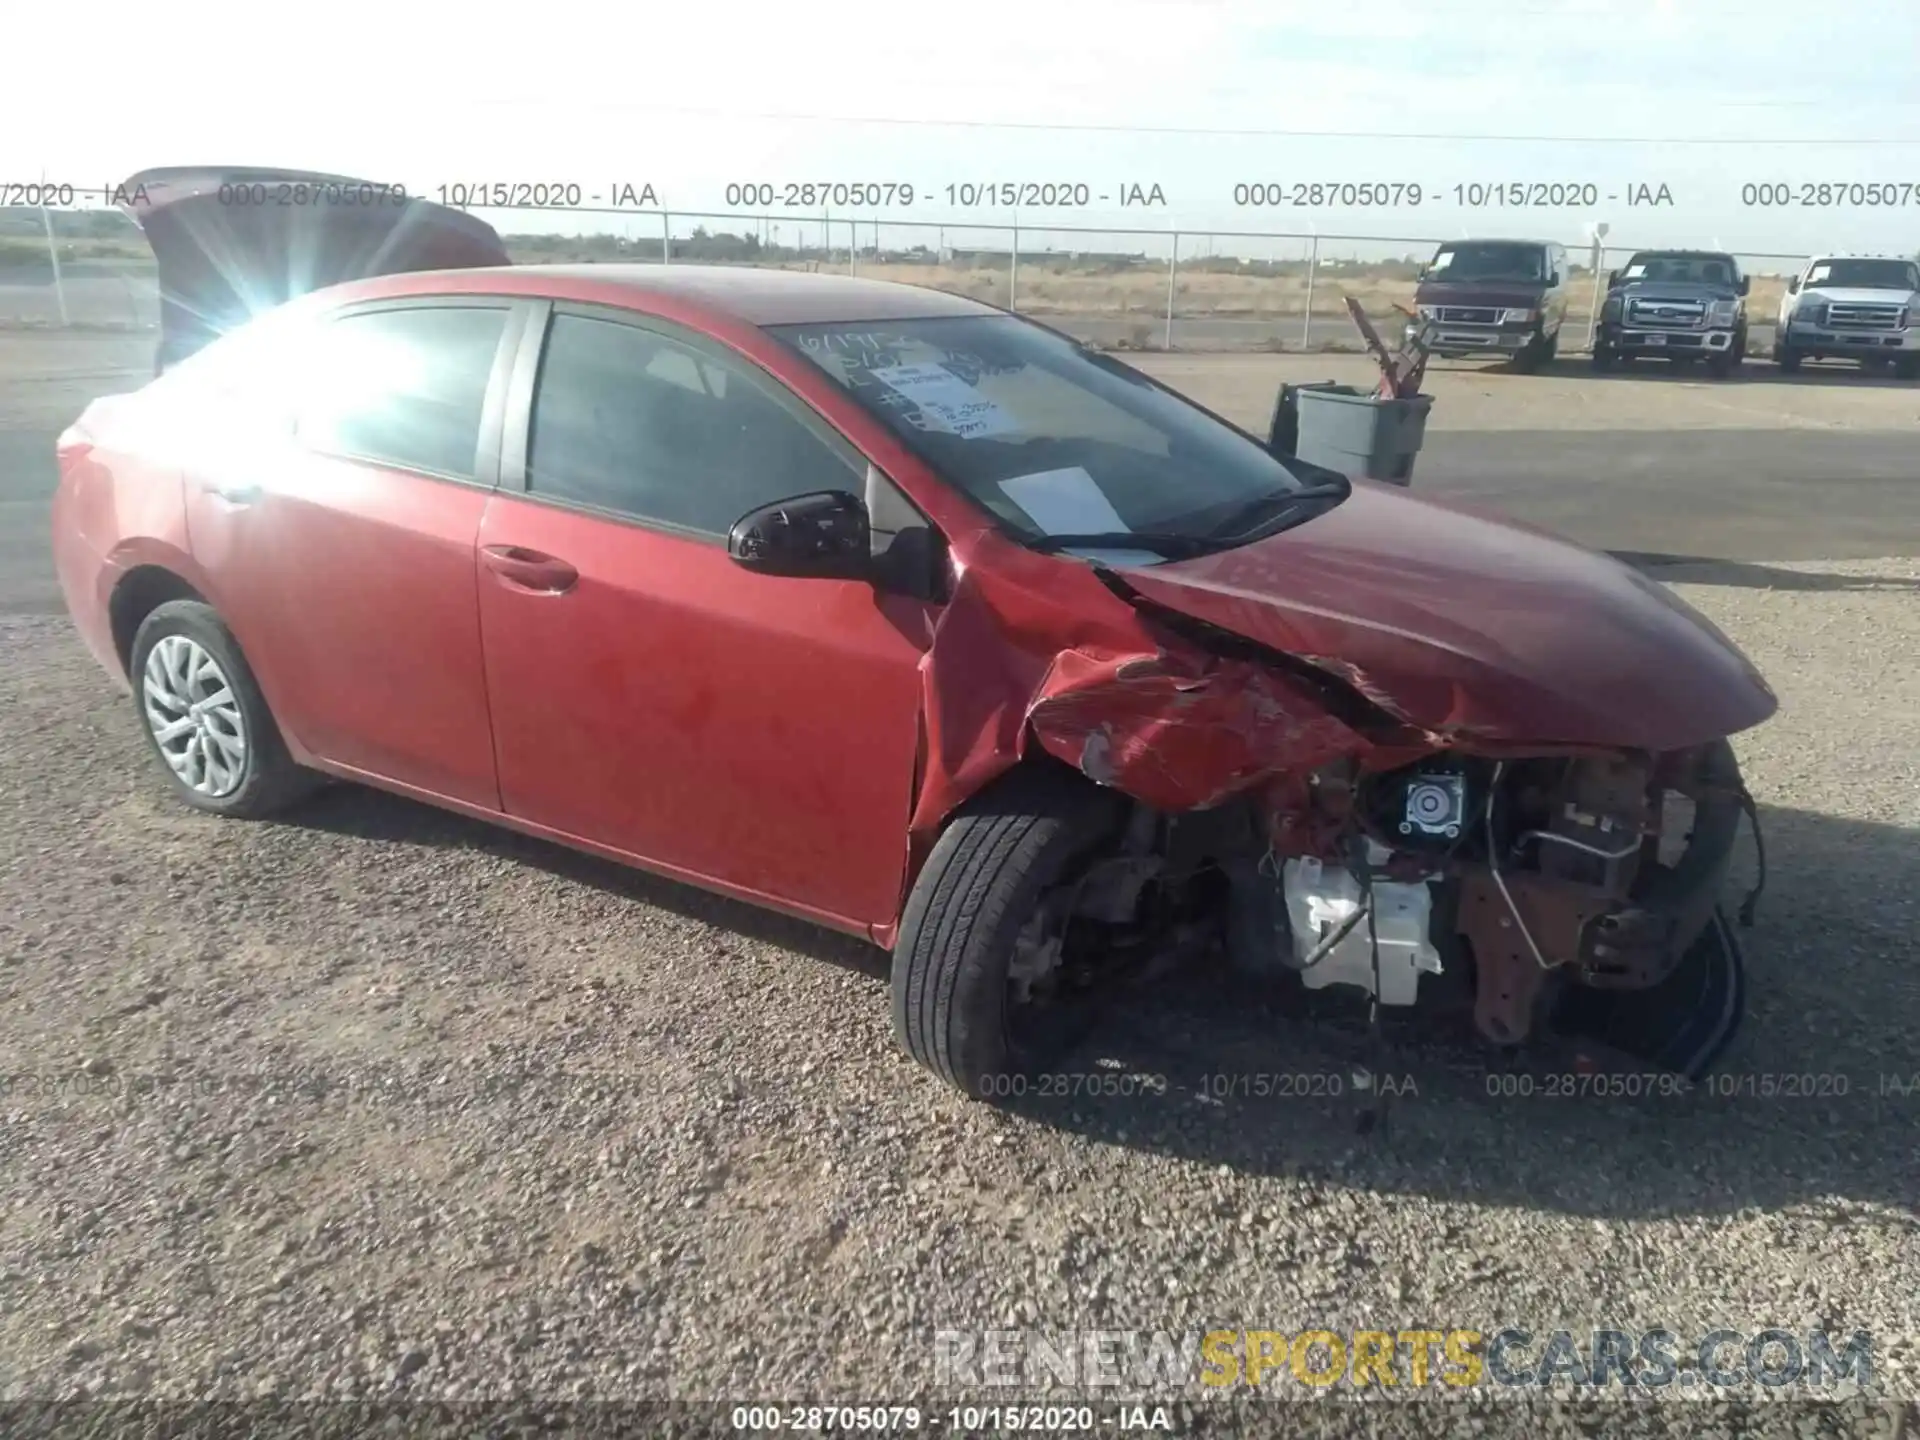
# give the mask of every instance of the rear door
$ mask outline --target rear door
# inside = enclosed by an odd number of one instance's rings
[[[486,500],[497,477],[501,417],[513,346],[526,312],[505,298],[438,297],[365,303],[322,318],[278,359],[271,406],[258,407],[241,443],[210,437],[186,477],[192,548],[284,728],[311,754],[341,767],[456,801],[498,808],[475,596],[475,542]]]
[[[524,468],[510,426],[502,488],[488,503],[481,529],[480,610],[503,805],[506,813],[678,873],[857,930],[894,918],[903,881],[919,733],[919,663],[932,634],[932,604],[857,581],[754,575],[728,559],[725,534],[748,510],[806,492],[865,489],[866,463],[828,424],[758,365],[693,332],[624,311],[556,304],[539,355],[530,337],[523,387],[532,393]]]

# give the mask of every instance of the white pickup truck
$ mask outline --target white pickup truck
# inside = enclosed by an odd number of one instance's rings
[[[1891,366],[1901,378],[1920,378],[1920,263],[1901,257],[1830,255],[1814,257],[1797,277],[1790,278],[1775,331],[1773,356],[1783,371],[1792,372],[1806,359],[1851,359],[1870,369]]]

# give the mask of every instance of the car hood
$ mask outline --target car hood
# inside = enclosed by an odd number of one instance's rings
[[[1458,282],[1426,281],[1417,285],[1416,304],[1508,308],[1531,308],[1539,303],[1546,289],[1544,283],[1518,281]]]
[[[465,213],[356,178],[315,172],[241,167],[171,167],[138,172],[119,186],[120,205],[140,226],[155,256],[160,289],[163,358],[178,358],[264,310],[311,291],[348,280],[418,270],[511,264],[504,245],[491,226]]]
[[[1778,704],[1763,678],[1727,637],[1663,586],[1615,560],[1539,531],[1367,482],[1357,482],[1349,500],[1317,518],[1259,542],[1196,559],[1121,572],[1125,587],[1150,602],[1309,662],[1343,680],[1396,718],[1457,743],[1569,745],[1675,750],[1732,734],[1768,719]]]
[[[1889,288],[1843,287],[1816,287],[1804,287],[1795,299],[1813,298],[1823,302],[1836,302],[1844,304],[1911,304],[1915,298],[1915,292]]]

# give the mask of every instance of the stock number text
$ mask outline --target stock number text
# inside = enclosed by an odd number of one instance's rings
[[[250,183],[223,183],[218,187],[217,198],[221,205],[259,207],[350,206],[404,205],[409,198],[403,186],[370,182],[254,182]]]
[[[748,1431],[795,1431],[806,1432],[920,1430],[925,1416],[918,1406],[872,1404],[868,1405],[746,1405],[733,1407],[731,1414],[732,1429]]]
[[[915,202],[915,187],[905,182],[815,182],[745,182],[726,185],[725,202],[728,207],[812,209],[818,207],[852,208],[911,205]]]
[[[1041,1073],[1030,1076],[1019,1072],[996,1072],[981,1076],[976,1094],[984,1098],[1164,1095],[1169,1092],[1167,1076],[1148,1073],[1094,1072]]]
[[[1423,186],[1415,182],[1244,182],[1233,187],[1233,202],[1236,206],[1265,208],[1338,206],[1359,208],[1374,207],[1418,207],[1426,196]]]
[[[1888,182],[1751,182],[1741,186],[1741,204],[1748,207],[1835,207],[1845,205],[1866,208],[1889,208],[1910,206],[1920,202],[1920,181]]]

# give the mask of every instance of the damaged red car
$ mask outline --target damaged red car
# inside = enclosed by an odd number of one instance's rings
[[[1746,796],[1728,737],[1769,717],[1776,699],[1730,640],[1663,588],[1622,564],[1546,535],[1293,461],[1132,368],[1033,322],[943,293],[850,277],[677,265],[464,268],[366,278],[294,298],[198,349],[138,392],[97,400],[61,438],[53,542],[69,611],[99,663],[128,687],[145,739],[181,801],[224,816],[270,815],[332,777],[379,787],[804,917],[891,949],[894,1028],[909,1055],[973,1094],[1052,1061],[1099,997],[1170,946],[1214,946],[1248,970],[1409,1008],[1450,991],[1497,1047],[1573,1030],[1690,1074],[1710,1064],[1741,1011],[1740,953],[1718,903]]]

